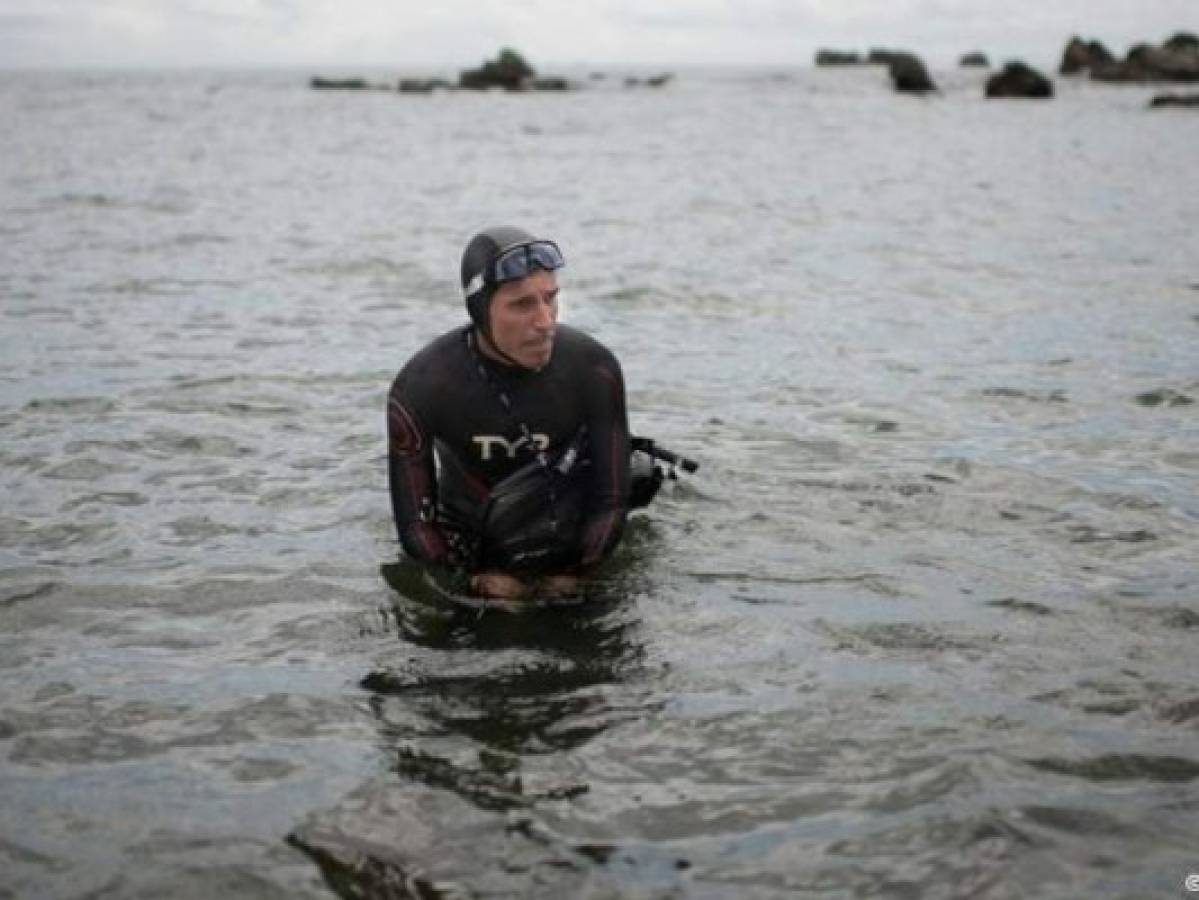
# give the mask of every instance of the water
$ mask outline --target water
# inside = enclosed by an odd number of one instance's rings
[[[943,96],[925,101],[892,95],[880,71],[688,72],[664,91],[601,89],[562,97],[341,95],[307,91],[303,73],[7,74],[0,76],[0,479],[0,897],[290,897],[446,895],[544,897],[1135,897],[1176,895],[1199,863],[1199,695],[1193,651],[1198,625],[1199,210],[1191,180],[1199,117],[1143,108],[1153,90],[1063,82],[1053,103],[983,102],[980,74],[940,72]],[[464,318],[454,280],[460,247],[476,227],[512,221],[557,237],[568,255],[566,319],[599,335],[624,361],[634,428],[703,462],[639,518],[588,607],[519,617],[454,615],[397,556],[384,483],[383,402],[391,376],[418,345]]]

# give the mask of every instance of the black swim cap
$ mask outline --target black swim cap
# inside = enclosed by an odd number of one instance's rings
[[[485,335],[490,335],[488,309],[494,287],[483,285],[484,274],[489,266],[503,250],[513,246],[534,241],[534,236],[516,227],[500,226],[487,229],[475,235],[467,244],[461,260],[461,285],[464,291],[467,310],[473,323]]]

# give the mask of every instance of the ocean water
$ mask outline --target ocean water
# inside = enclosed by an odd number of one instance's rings
[[[880,69],[685,72],[666,88],[529,96],[310,92],[305,73],[4,73],[0,84],[0,897],[849,897],[1175,897],[1199,866],[1199,403],[1199,202],[1193,186],[1199,115],[1144,108],[1155,90],[1059,80],[1053,102],[984,102],[981,73],[940,72],[937,98],[895,96]],[[383,404],[391,376],[423,342],[464,319],[454,273],[466,237],[489,223],[516,223],[557,238],[567,254],[565,319],[603,339],[623,360],[634,429],[702,462],[639,515],[585,607],[515,616],[455,612],[398,555],[386,494]]]

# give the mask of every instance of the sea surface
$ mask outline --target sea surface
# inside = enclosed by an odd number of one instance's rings
[[[1052,102],[984,101],[981,72],[934,71],[943,91],[925,100],[893,94],[882,69],[681,72],[665,89],[624,89],[617,75],[570,94],[316,93],[302,72],[0,73],[0,898],[148,898],[514,897],[521,898],[1139,898],[1180,896],[1199,863],[1199,280],[1198,114],[1145,108],[1156,89],[1060,80]],[[450,607],[397,551],[385,485],[384,402],[391,377],[423,342],[465,320],[456,279],[460,249],[476,229],[509,222],[558,239],[566,254],[564,319],[598,336],[623,360],[633,429],[701,462],[631,522],[626,539],[581,606],[515,615]]]

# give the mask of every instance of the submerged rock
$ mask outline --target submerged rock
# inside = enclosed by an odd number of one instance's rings
[[[399,81],[397,89],[400,93],[431,93],[436,90],[450,90],[455,86],[447,80],[438,78],[428,79],[416,79],[406,78]]]
[[[898,58],[912,55],[906,51],[904,51],[882,48],[873,48],[868,52],[867,63],[874,65],[879,65],[890,66],[892,62]]]
[[[986,83],[985,94],[986,98],[1011,98],[1044,99],[1053,97],[1053,86],[1051,81],[1043,74],[1023,63],[1017,61],[1008,63],[1001,72],[991,76]]]
[[[963,54],[959,61],[959,67],[966,67],[989,68],[990,64],[989,60],[985,53],[978,51]]]
[[[371,90],[376,88],[364,79],[357,78],[334,79],[315,76],[310,81],[311,88],[318,90]]]
[[[815,64],[819,67],[846,66],[854,66],[863,64],[862,56],[855,51],[843,51],[828,49],[819,49],[815,57]]]
[[[922,60],[913,54],[909,53],[897,53],[892,56],[889,66],[890,75],[897,91],[907,93],[926,93],[936,91],[936,87],[931,78]]]
[[[1155,96],[1150,102],[1150,108],[1176,107],[1192,107],[1199,108],[1199,93],[1182,95],[1180,94],[1163,94]]]
[[[673,73],[663,73],[658,75],[648,77],[643,79],[635,76],[627,76],[623,81],[625,88],[651,87],[655,88],[662,87],[669,83],[674,77]]]

